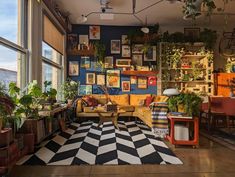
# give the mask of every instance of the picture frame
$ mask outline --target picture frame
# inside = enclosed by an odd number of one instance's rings
[[[147,89],[147,77],[138,77],[137,82],[137,88],[140,89]]]
[[[200,37],[200,28],[184,28],[184,34],[185,38],[192,42],[198,41],[198,40]]]
[[[100,40],[100,26],[89,26],[89,36],[90,40]]]
[[[82,56],[80,62],[80,67],[82,68],[86,68],[87,69],[91,67],[91,62],[90,57],[86,56]]]
[[[141,54],[136,54],[132,55],[132,64],[135,66],[142,66],[143,64],[143,55]]]
[[[79,35],[79,44],[85,45],[88,46],[89,44],[89,40],[88,35]]]
[[[69,61],[69,76],[79,76],[79,61]]]
[[[113,68],[113,56],[107,56],[105,57],[104,68]]]
[[[128,35],[122,35],[121,37],[122,41],[121,39],[122,45],[129,45],[130,44],[130,40],[128,39]]]
[[[157,47],[156,46],[152,46],[150,47],[149,47],[147,51],[144,55],[144,61],[156,61],[157,55],[157,51],[156,53]]]
[[[148,79],[148,86],[156,86],[157,84],[157,78],[154,76],[149,76]]]
[[[122,92],[130,92],[131,88],[130,83],[130,81],[122,81]]]
[[[106,73],[106,86],[110,88],[120,88],[120,70],[107,70]]]
[[[89,85],[93,85],[97,82],[95,82],[96,78],[95,75],[96,77],[95,73],[86,73],[86,84]]]
[[[120,52],[121,49],[120,48],[120,40],[111,40],[111,54],[120,54],[121,50]]]
[[[131,59],[116,59],[116,67],[130,67],[131,65]]]
[[[80,85],[79,88],[79,93],[78,94],[82,96],[87,95],[91,95],[92,93],[93,88],[92,85]]]
[[[99,85],[105,85],[105,75],[103,74],[97,74],[96,77],[96,84]]]
[[[130,80],[131,84],[137,84],[137,76],[130,76]]]
[[[132,45],[132,54],[143,54],[144,46],[143,44],[136,44]]]
[[[68,39],[68,50],[72,50],[71,51],[79,49],[77,48],[78,46],[78,35],[76,34],[68,34],[67,41]]]
[[[129,58],[131,57],[131,47],[128,45],[122,45],[122,57]]]

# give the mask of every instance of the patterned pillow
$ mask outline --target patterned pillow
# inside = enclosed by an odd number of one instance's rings
[[[86,96],[81,99],[85,102],[83,103],[87,105],[85,106],[94,107],[98,105],[98,101],[94,98],[91,96]]]
[[[145,102],[145,106],[149,107],[148,106],[153,102],[154,97],[150,96],[148,96],[147,98],[146,96]]]

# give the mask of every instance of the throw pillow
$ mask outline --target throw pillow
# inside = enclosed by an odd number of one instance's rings
[[[146,96],[145,102],[145,106],[149,107],[148,106],[153,102],[154,97],[150,96],[148,96],[147,98]]]
[[[94,98],[90,96],[85,96],[85,98],[84,96],[82,100],[88,105],[85,106],[94,107],[98,105],[98,101]]]

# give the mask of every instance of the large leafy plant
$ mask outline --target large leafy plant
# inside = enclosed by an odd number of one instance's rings
[[[43,97],[45,101],[46,101],[52,104],[55,102],[56,102],[56,100],[57,90],[51,87],[52,83],[51,81],[45,81],[44,84],[44,92],[42,94]]]
[[[64,96],[65,100],[73,100],[78,94],[79,83],[71,80],[69,79],[66,81],[65,81],[61,88],[62,90],[62,92]]]

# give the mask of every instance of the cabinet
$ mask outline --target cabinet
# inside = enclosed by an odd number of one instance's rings
[[[159,70],[157,86],[158,86],[158,94],[161,95],[163,91],[167,88],[177,88],[181,91],[188,91],[203,94],[213,95],[214,91],[214,77],[212,73],[213,71],[213,54],[205,51],[203,44],[198,45],[194,45],[183,43],[184,44],[164,43],[159,43],[159,61],[158,65]],[[173,53],[177,49],[178,53]],[[176,63],[175,61],[177,56],[178,58]]]

